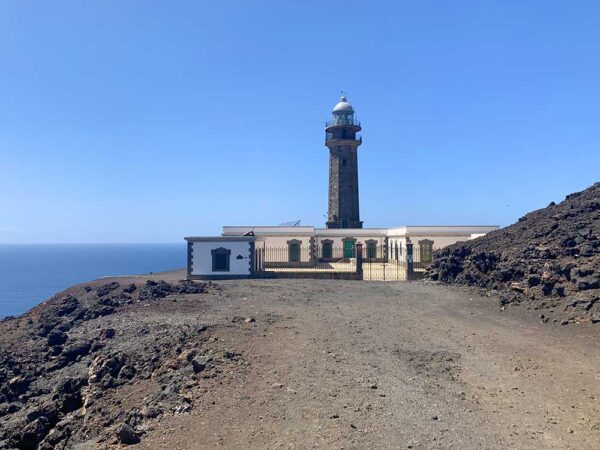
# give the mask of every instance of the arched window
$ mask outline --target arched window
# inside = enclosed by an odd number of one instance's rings
[[[343,241],[343,257],[346,258],[352,258],[356,257],[355,252],[355,245],[356,239],[354,238],[344,238]]]
[[[373,259],[377,257],[377,241],[375,240],[367,240],[366,243],[366,248],[367,252],[366,253],[366,257],[370,259]]]
[[[323,240],[322,243],[322,258],[327,259],[328,259],[332,258],[333,250],[333,241],[329,240]]]
[[[221,247],[211,250],[212,258],[212,272],[226,272],[230,271],[230,262],[231,250]]]
[[[288,247],[288,261],[291,262],[300,262],[300,249],[301,241],[297,240],[293,240],[287,241]]]
[[[434,241],[427,239],[419,241],[420,255],[420,263],[430,263],[432,260],[433,245]]]

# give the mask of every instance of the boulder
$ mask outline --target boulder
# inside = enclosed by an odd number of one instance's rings
[[[133,378],[134,378],[136,371],[134,367],[129,365],[124,365],[120,370],[118,374],[118,378],[120,379],[129,380]]]
[[[19,437],[17,447],[23,450],[35,450],[40,442],[41,442],[48,433],[50,429],[50,425],[49,420],[45,417],[40,417],[27,425],[22,431]]]
[[[125,445],[134,445],[140,443],[140,438],[138,434],[131,426],[124,422],[119,428],[117,432],[117,437],[118,435],[119,442]]]
[[[81,389],[87,384],[87,380],[81,376],[76,378],[66,378],[60,381],[58,385],[53,392],[52,397],[60,411],[64,413],[68,413],[78,409],[82,406],[83,402],[81,393]]]
[[[111,282],[103,285],[99,287],[96,293],[97,296],[100,297],[107,295],[119,287],[119,283],[115,281],[116,282]]]
[[[68,296],[62,299],[57,310],[57,314],[60,316],[65,316],[70,314],[78,308],[79,304],[78,299],[72,296],[68,295]]]
[[[191,360],[191,362],[194,373],[198,373],[204,371],[211,360],[211,358],[210,357],[202,356],[198,356]]]
[[[62,357],[65,363],[69,363],[75,361],[78,357],[87,355],[91,349],[92,343],[91,341],[84,339],[79,339],[68,344],[64,346],[62,353]]]
[[[63,332],[57,329],[54,329],[49,332],[47,339],[47,342],[49,346],[53,347],[54,346],[58,346],[64,344],[67,340],[67,335]]]
[[[133,283],[130,284],[124,288],[123,287],[123,292],[128,293],[133,293],[137,288],[135,284]]]
[[[26,377],[20,375],[12,378],[8,381],[7,386],[11,392],[18,395],[26,392],[29,386],[30,382]]]

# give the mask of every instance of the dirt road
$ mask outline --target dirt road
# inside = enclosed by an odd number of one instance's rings
[[[194,408],[189,414],[165,415],[144,435],[140,448],[436,448],[600,448],[600,326],[540,324],[537,313],[521,307],[500,311],[496,302],[462,290],[422,283],[295,280],[220,281],[221,291],[203,299],[203,307],[189,316],[190,324],[200,320],[211,325],[212,338],[240,354],[240,364],[189,389]],[[161,314],[180,315],[189,309],[184,300],[161,309]]]

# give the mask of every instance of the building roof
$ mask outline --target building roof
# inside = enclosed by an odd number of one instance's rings
[[[457,226],[404,226],[388,228],[315,228],[312,226],[299,226],[295,227],[275,226],[223,226],[222,231],[222,236],[241,236],[252,231],[257,236],[313,236],[317,237],[332,236],[344,237],[349,236],[359,237],[362,236],[387,236],[392,237],[415,236],[467,236],[479,234],[485,234],[499,228],[498,226],[492,225],[473,225]]]

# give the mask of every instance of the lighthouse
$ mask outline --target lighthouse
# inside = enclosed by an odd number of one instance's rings
[[[356,135],[361,129],[360,123],[356,118],[355,112],[352,106],[348,101],[346,96],[342,96],[332,111],[332,120],[326,123],[326,135],[325,144],[329,150],[329,184],[327,228],[362,228],[359,212],[358,168],[357,151],[362,142],[362,137]]]

